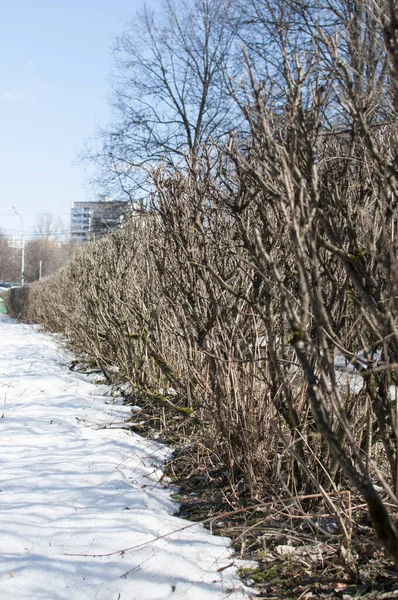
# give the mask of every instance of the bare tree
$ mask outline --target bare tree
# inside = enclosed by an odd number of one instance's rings
[[[61,239],[65,239],[66,235],[66,227],[61,218],[54,215],[50,213],[44,213],[39,215],[36,220],[35,231],[36,236],[40,238],[53,239],[55,238],[59,240]]]
[[[182,164],[189,153],[191,158],[200,154],[202,146],[212,139],[218,139],[239,126],[240,117],[226,89],[227,73],[233,70],[231,59],[235,38],[235,29],[228,24],[228,16],[233,4],[232,0],[166,0],[155,11],[145,7],[123,35],[117,40],[115,48],[117,71],[114,94],[115,124],[103,132],[103,151],[98,158],[105,167],[108,188],[115,184],[127,194],[146,178],[146,172],[160,161],[173,165]]]
[[[18,281],[19,276],[20,272],[19,271],[20,267],[19,265],[18,258],[19,258],[17,249],[10,246],[9,242],[6,236],[0,231],[0,281],[6,282],[9,281]]]
[[[69,243],[65,241],[67,236],[65,226],[60,218],[50,213],[43,213],[37,217],[35,229],[34,239],[26,242],[25,247],[25,274],[28,282],[34,281],[40,278],[54,274],[66,261],[69,253]]]
[[[65,262],[68,256],[68,245],[45,237],[28,241],[25,245],[25,274],[28,282],[35,281],[41,277],[45,277],[54,274]]]

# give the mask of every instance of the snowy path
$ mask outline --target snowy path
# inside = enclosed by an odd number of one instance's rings
[[[103,428],[105,424],[127,420],[132,410],[103,396],[106,387],[92,384],[88,377],[70,372],[67,367],[69,355],[58,347],[52,336],[40,333],[31,326],[16,325],[6,317],[0,318],[0,600],[158,600],[162,599],[213,600],[246,598],[234,568],[217,570],[231,562],[227,539],[212,536],[198,524],[154,542],[150,540],[189,525],[187,521],[171,516],[176,507],[159,481],[159,465],[166,455],[166,448],[120,429]],[[121,554],[120,550],[135,547]]]

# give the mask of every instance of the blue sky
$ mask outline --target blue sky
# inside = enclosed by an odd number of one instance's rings
[[[21,233],[21,219],[13,213],[13,205],[22,216],[26,236],[33,231],[38,214],[50,213],[61,218],[68,227],[71,200],[93,199],[84,165],[78,164],[77,156],[88,139],[93,137],[100,124],[104,125],[110,120],[109,97],[111,87],[110,76],[113,63],[111,48],[116,36],[124,30],[127,20],[133,20],[135,14],[142,4],[142,0],[0,0],[0,202],[0,229],[8,235]]]

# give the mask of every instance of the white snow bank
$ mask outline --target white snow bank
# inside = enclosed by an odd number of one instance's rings
[[[212,536],[203,527],[172,516],[176,507],[160,480],[160,467],[167,454],[167,448],[122,429],[104,427],[127,420],[132,413],[129,407],[114,403],[105,395],[107,388],[90,382],[90,378],[67,369],[68,353],[60,348],[53,336],[41,333],[35,327],[15,324],[8,317],[0,317],[0,529],[1,533],[0,600],[154,600],[167,599],[210,600],[247,598],[237,577],[235,567],[221,569],[232,562],[228,539]]]

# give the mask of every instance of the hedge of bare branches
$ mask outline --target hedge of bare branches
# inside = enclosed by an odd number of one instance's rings
[[[67,335],[75,350],[89,354],[111,382],[129,382],[135,390],[188,416],[194,414],[202,421],[204,438],[224,461],[232,485],[257,499],[266,494],[268,483],[277,481],[291,497],[318,492],[333,511],[332,493],[356,489],[365,500],[378,537],[398,566],[398,536],[385,500],[396,507],[398,491],[397,367],[398,363],[397,295],[398,107],[398,19],[393,3],[364,2],[351,19],[326,28],[294,3],[288,3],[302,31],[312,39],[312,50],[299,56],[277,17],[263,22],[272,29],[281,65],[277,97],[269,81],[260,81],[247,54],[248,85],[234,96],[246,119],[247,135],[231,134],[226,143],[208,143],[178,168],[158,168],[150,173],[154,190],[151,215],[127,223],[121,230],[79,249],[66,267],[57,276],[30,287],[28,318]]]

